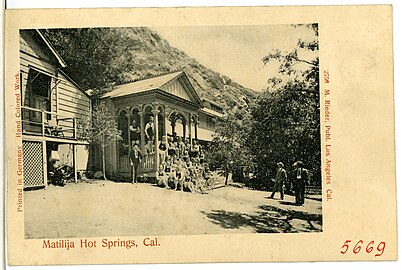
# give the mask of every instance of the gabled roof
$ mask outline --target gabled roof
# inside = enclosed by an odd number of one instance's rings
[[[61,67],[66,67],[67,65],[61,57],[49,42],[45,36],[39,31],[41,30],[35,29],[38,34],[46,45],[51,52],[57,60]]]
[[[166,74],[129,83],[117,86],[111,91],[107,93],[102,96],[104,98],[114,98],[126,96],[138,93],[141,93],[153,90],[160,90],[165,91],[164,86],[165,86],[174,80],[182,79],[185,86],[185,88],[188,92],[189,96],[193,98],[195,102],[202,105],[201,100],[197,93],[191,84],[187,76],[184,71],[175,72]]]

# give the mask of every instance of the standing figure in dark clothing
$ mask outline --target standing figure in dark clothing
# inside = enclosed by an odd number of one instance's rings
[[[132,122],[131,126],[130,124],[130,133],[131,131],[130,137],[132,141],[132,143],[135,143],[140,140],[140,128],[136,120],[134,119]]]
[[[296,176],[297,168],[297,162],[296,162],[292,164],[292,169],[288,178],[288,180],[285,184],[285,190],[286,188],[285,194],[292,195],[294,195],[294,180]]]
[[[277,165],[278,168],[277,173],[275,179],[275,183],[273,191],[271,194],[270,198],[274,198],[276,191],[278,191],[280,192],[281,200],[285,199],[284,198],[284,193],[283,188],[284,184],[287,180],[287,174],[284,168],[283,169],[284,165],[282,162],[278,162]]]
[[[154,141],[155,129],[155,125],[153,116],[150,116],[150,120],[149,121],[145,126],[145,131],[146,139],[153,142]]]
[[[296,205],[300,205],[299,206],[304,204],[305,194],[305,187],[308,183],[308,173],[307,169],[303,168],[303,163],[299,160],[296,164],[296,169],[293,177],[295,178],[293,180],[295,192],[295,200]]]
[[[142,159],[142,154],[140,148],[138,144],[134,144],[133,146],[133,150],[131,151],[129,156],[130,160],[130,163],[132,168],[131,172],[132,182],[133,184],[138,182],[137,181],[138,169]]]

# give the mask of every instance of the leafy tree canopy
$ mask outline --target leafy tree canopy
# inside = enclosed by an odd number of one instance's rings
[[[110,88],[113,84],[121,82],[123,79],[122,74],[132,68],[132,54],[125,54],[126,50],[136,45],[135,40],[129,38],[122,32],[112,28],[79,28],[75,29],[53,29],[44,31],[46,36],[68,64],[66,71],[73,79],[77,81],[84,90],[91,89],[96,92],[105,89]]]
[[[312,24],[306,26],[314,31],[316,39],[308,41],[300,40],[293,51],[286,53],[276,50],[267,54],[262,60],[266,65],[274,61],[279,61],[279,73],[287,76],[283,78],[270,78],[268,89],[260,95],[255,104],[251,109],[252,121],[247,144],[254,156],[257,164],[257,172],[260,177],[273,177],[276,169],[275,164],[281,160],[290,171],[293,163],[298,160],[303,161],[312,174],[312,179],[318,186],[321,182],[320,122],[319,77],[319,61],[318,54],[312,59],[304,59],[299,57],[302,51],[307,50],[311,52],[318,51],[318,24]]]

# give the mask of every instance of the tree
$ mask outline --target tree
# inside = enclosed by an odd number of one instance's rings
[[[299,41],[296,48],[291,53],[286,53],[276,50],[266,55],[262,60],[266,65],[274,61],[279,61],[279,73],[285,76],[281,78],[270,78],[268,89],[260,95],[251,111],[252,121],[249,136],[248,145],[256,160],[258,173],[260,177],[274,176],[276,168],[275,164],[280,161],[284,163],[289,170],[295,161],[302,160],[311,173],[313,181],[317,184],[321,184],[321,157],[320,134],[320,110],[319,87],[319,60],[317,52],[312,59],[305,59],[300,57],[303,51],[318,52],[318,24],[312,24],[306,26],[313,30],[316,38],[310,41]]]
[[[102,93],[107,90],[111,89],[112,85],[125,82],[124,74],[133,69],[133,54],[127,52],[132,48],[137,46],[139,42],[128,37],[124,31],[117,28],[78,28],[74,29],[48,29],[43,32],[68,65],[65,71],[85,90],[92,89],[95,93]]]
[[[92,112],[92,119],[91,124],[87,130],[83,132],[84,135],[91,144],[100,146],[101,150],[102,164],[102,168],[103,174],[106,180],[105,159],[105,147],[112,142],[119,140],[122,140],[121,132],[118,128],[116,123],[115,118],[109,111],[104,102],[101,102],[95,106]]]
[[[246,131],[248,127],[247,122],[248,114],[247,109],[243,109],[235,112],[231,112],[224,117],[216,121],[215,130],[215,135],[208,153],[208,160],[211,166],[222,168],[225,174],[225,185],[228,185],[228,177],[229,173],[238,170],[243,171],[244,168],[251,166],[251,157],[245,144],[247,132]]]

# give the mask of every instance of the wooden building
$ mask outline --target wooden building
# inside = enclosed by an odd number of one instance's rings
[[[91,113],[91,98],[83,91],[61,69],[67,65],[39,30],[20,30],[20,71],[21,119],[23,155],[24,188],[46,187],[48,162],[50,158],[57,156],[61,163],[66,163],[74,168],[74,177],[77,178],[77,170],[86,170],[88,158],[87,143],[79,139],[79,122]]]
[[[143,159],[140,169],[140,173],[153,177],[160,162],[159,147],[161,140],[170,137],[180,137],[184,140],[188,139],[191,144],[196,140],[204,143],[212,140],[214,129],[214,118],[223,116],[223,111],[218,104],[206,100],[202,101],[184,71],[179,71],[137,81],[118,86],[110,92],[104,95],[102,99],[116,116],[118,127],[122,132],[123,139],[109,146],[106,152],[106,173],[112,177],[128,177],[131,172],[129,154],[133,141],[137,140],[140,145],[143,155]],[[154,129],[154,137],[151,141],[147,137],[147,129],[151,122]],[[129,126],[136,126],[139,130],[139,137],[133,133]],[[153,152],[149,154],[147,142],[153,146]]]

